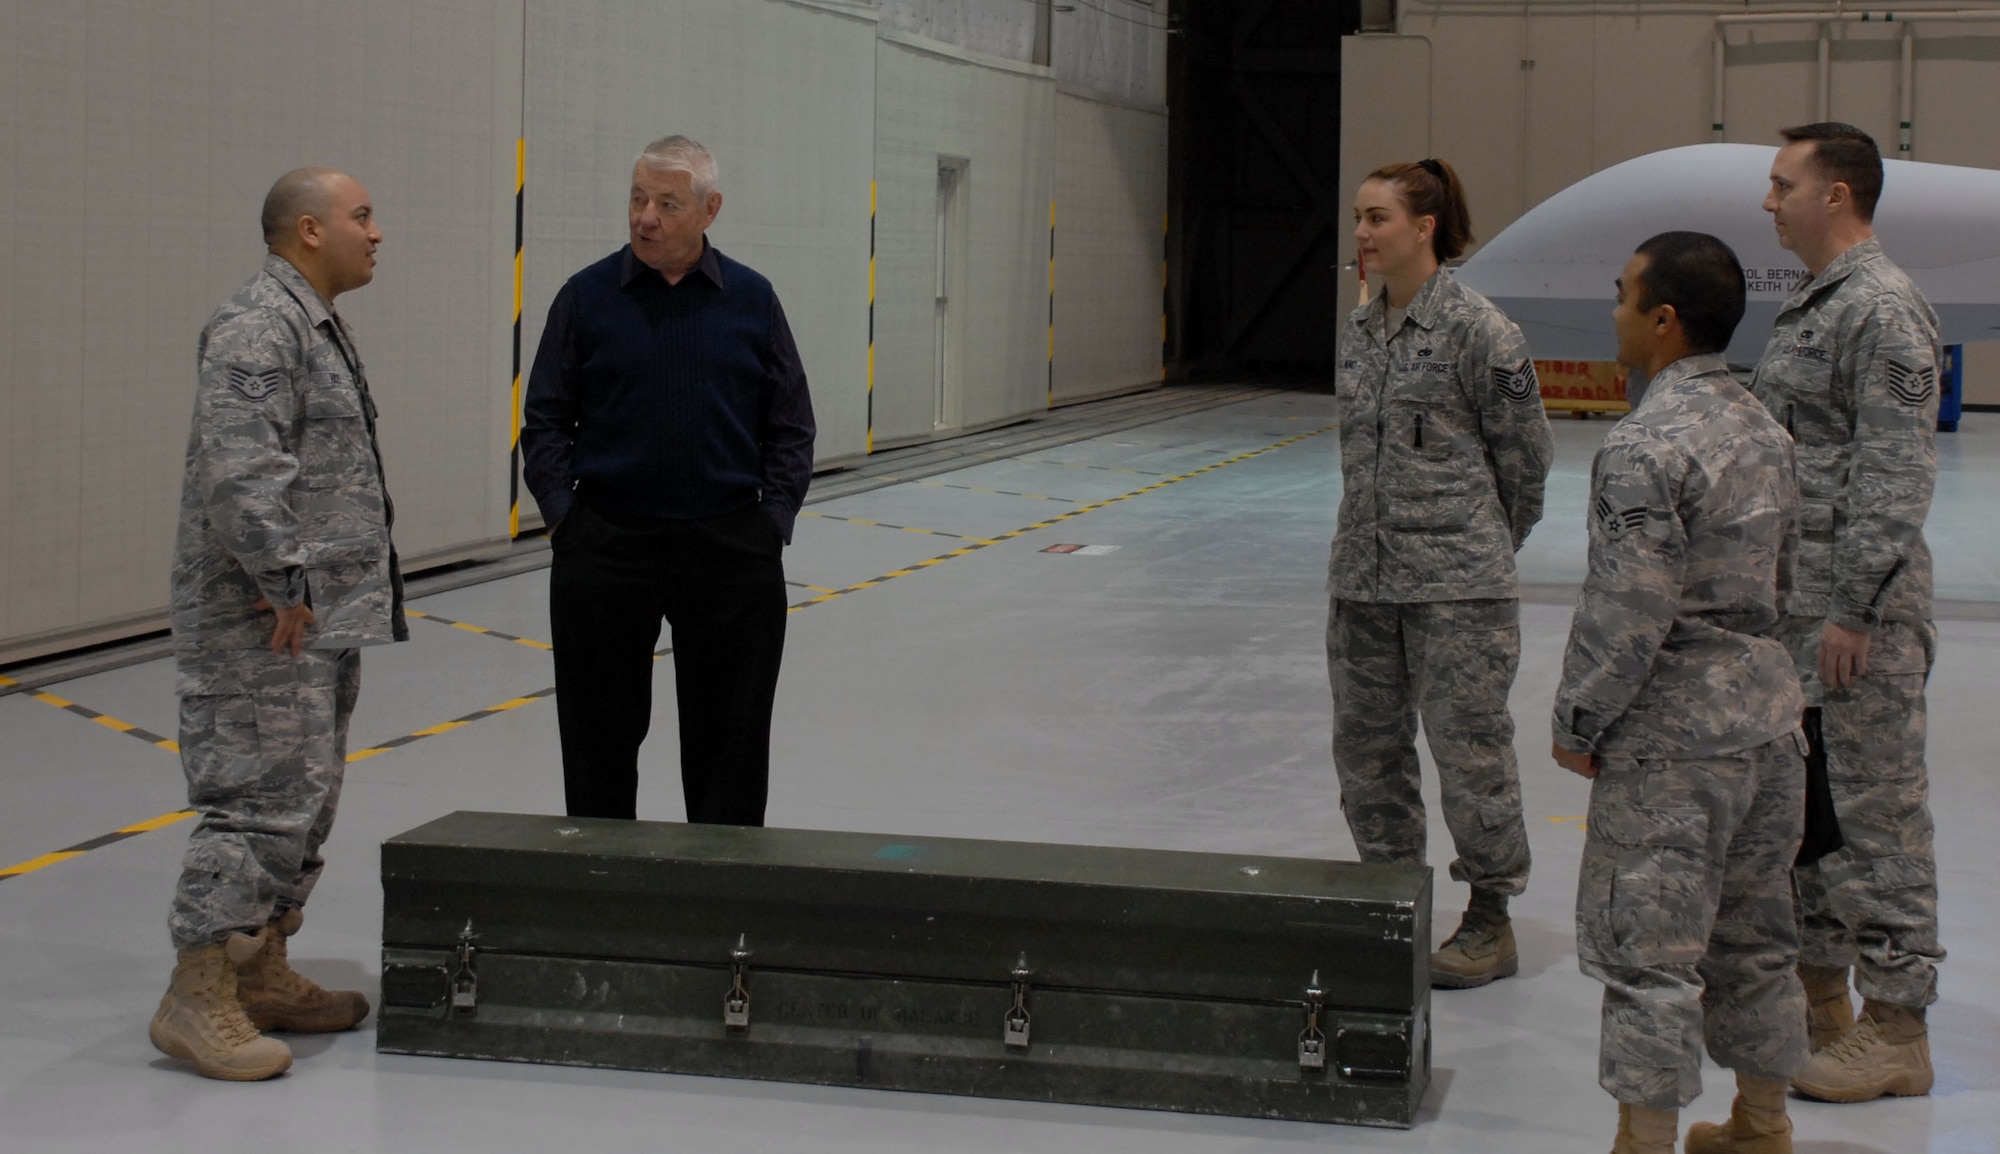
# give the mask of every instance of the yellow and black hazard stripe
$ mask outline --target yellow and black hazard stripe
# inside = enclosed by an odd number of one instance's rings
[[[877,254],[877,182],[870,181],[869,249],[868,270],[868,316],[866,382],[866,436],[864,454],[873,454],[874,415],[873,396],[875,384],[875,322]]]
[[[1068,510],[1050,518],[1029,524],[990,538],[976,538],[921,528],[888,524],[813,512],[806,512],[805,516],[819,516],[828,520],[845,520],[854,524],[865,524],[936,536],[949,536],[965,542],[964,546],[898,569],[874,578],[835,590],[827,590],[821,586],[804,586],[804,588],[818,588],[820,595],[791,606],[786,612],[798,612],[865,590],[943,564],[997,544],[1056,525],[1101,508],[1153,492],[1216,470],[1278,450],[1337,428],[1333,423],[1268,444],[1262,448],[1256,448],[1204,466],[1162,478],[1146,486]],[[22,876],[90,851],[154,830],[194,817],[194,810],[175,810],[172,812],[115,830],[109,834],[70,846],[0,869],[0,880]],[[422,740],[463,728],[482,718],[488,718],[527,706],[556,695],[556,685],[536,691],[482,710],[473,710],[468,714],[407,734],[348,754],[348,764],[368,759]],[[78,715],[124,734],[131,734],[144,741],[167,750],[181,750],[177,743],[130,724],[77,704],[43,690],[24,688],[34,699]],[[523,638],[481,626],[473,626],[431,614],[409,610],[420,618],[472,632],[538,648],[548,648],[545,643]],[[663,646],[654,651],[654,659],[673,653],[672,646]],[[20,686],[20,682],[0,674],[0,686]],[[1567,818],[1549,818],[1566,822]]]
[[[24,875],[79,855],[195,816],[195,810],[187,809],[172,812],[118,830],[5,868],[0,868],[0,881]]]
[[[1021,457],[1016,459],[1024,462],[1066,468],[1102,471],[1129,475],[1163,477],[1171,474],[1153,470],[1144,470],[1079,462],[1051,460],[1037,457]]]
[[[178,753],[179,747],[177,741],[153,733],[139,726],[99,712],[55,694],[0,675],[0,686],[17,689],[33,699],[77,715],[110,729],[166,750]]]
[[[1169,288],[1169,273],[1171,253],[1170,213],[1163,212],[1162,225],[1163,242],[1161,268],[1162,305],[1161,322],[1161,380],[1165,380],[1167,375],[1166,364],[1170,349],[1169,338],[1169,319],[1171,296]]]
[[[919,534],[975,541],[985,544],[993,543],[985,539],[943,531],[881,522],[873,520],[835,515],[803,509],[799,515],[813,518],[831,520],[863,526],[884,528]]]
[[[520,506],[522,386],[521,380],[522,344],[524,219],[525,138],[517,138],[516,162],[516,183],[514,193],[514,236],[512,328],[512,406],[509,485],[510,497],[509,528],[511,538],[520,534]]]
[[[1042,521],[1000,534],[991,539],[965,538],[967,545],[874,578],[803,601],[789,608],[794,613],[908,576],[1015,538],[1071,520],[1093,511],[1161,489],[1323,434],[1339,426],[1331,424],[1269,444],[1184,473],[1169,476],[1136,490],[1077,507]]]
[[[407,608],[405,612],[411,617],[429,621],[472,633],[508,641],[539,650],[549,651],[553,648],[551,644],[534,639],[522,637],[486,627],[446,618],[438,615]]]
[[[488,708],[478,710],[438,724],[349,754],[345,761],[352,764],[394,749],[398,749],[423,739],[452,731],[478,720],[517,709],[553,695],[556,691],[554,685]]]
[[[998,490],[984,487],[926,480],[913,482],[921,486],[943,488],[994,495],[1000,495],[1032,500],[1053,501],[1072,504],[1077,503],[1076,499],[1049,495],[1012,491]]]
[[[1054,362],[1055,286],[1056,232],[1056,201],[1052,198],[1049,205],[1049,240],[1047,282],[1047,310],[1048,314],[1047,349],[1047,408],[1053,408],[1055,393],[1053,379]]]

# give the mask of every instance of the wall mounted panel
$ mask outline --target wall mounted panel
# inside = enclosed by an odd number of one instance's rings
[[[1161,369],[1167,128],[1166,111],[1134,108],[1064,92],[1056,99],[1056,213],[1054,397],[1060,403],[1159,382]]]

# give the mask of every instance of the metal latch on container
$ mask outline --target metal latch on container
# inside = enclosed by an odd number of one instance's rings
[[[1324,996],[1317,970],[1314,970],[1306,990],[1305,1015],[1305,1027],[1298,1037],[1298,1059],[1302,1070],[1324,1070],[1326,1063],[1326,1037],[1320,1025],[1320,1019]]]
[[[1023,1049],[1029,1047],[1030,1025],[1030,1013],[1028,1008],[1029,982],[1032,974],[1023,951],[1012,971],[1013,1005],[1004,1017],[1003,1040],[1008,1048]]]
[[[746,1031],[750,1023],[750,998],[747,982],[747,962],[752,954],[747,947],[747,934],[740,934],[738,943],[731,953],[732,987],[725,997],[723,1005],[723,1019],[726,1029],[734,1031]]]
[[[456,967],[450,982],[450,1005],[452,1014],[469,1016],[477,1011],[477,982],[475,940],[479,936],[474,932],[472,920],[468,919],[460,935],[456,955]]]

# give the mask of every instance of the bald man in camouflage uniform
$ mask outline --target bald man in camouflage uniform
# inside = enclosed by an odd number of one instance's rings
[[[200,336],[198,383],[171,585],[181,750],[191,807],[198,810],[169,923],[178,965],[149,1031],[155,1046],[211,1078],[247,1081],[275,1076],[291,1065],[289,1047],[259,1030],[321,1032],[351,1028],[369,1012],[361,993],[324,990],[290,969],[285,948],[324,865],[320,850],[333,822],[341,788],[348,726],[359,689],[359,645],[407,640],[400,575],[389,532],[393,517],[376,440],[376,410],[352,335],[331,304],[337,294],[369,283],[380,238],[365,188],[332,169],[302,169],[282,177],[267,196],[263,221],[268,252],[262,271],[218,310]]]
[[[1330,608],[1326,639],[1334,709],[1333,754],[1349,828],[1363,861],[1425,864],[1427,826],[1415,740],[1419,715],[1439,773],[1444,814],[1457,852],[1449,876],[1470,884],[1473,900],[1459,928],[1432,959],[1432,982],[1449,989],[1479,986],[1519,969],[1506,900],[1524,889],[1530,866],[1508,697],[1521,658],[1514,554],[1539,518],[1554,449],[1530,355],[1519,328],[1489,302],[1440,269],[1412,296],[1399,328],[1385,338],[1388,291],[1354,312],[1342,333],[1339,377],[1343,495],[1329,563]]]
[[[1939,405],[1938,318],[1915,285],[1885,254],[1870,225],[1883,174],[1875,142],[1852,126],[1820,123],[1786,131],[1764,207],[1775,216],[1781,242],[1804,260],[1811,275],[1788,296],[1753,381],[1754,393],[1794,436],[1805,517],[1798,590],[1783,626],[1814,714],[1806,729],[1823,743],[1828,780],[1844,846],[1796,871],[1804,924],[1801,973],[1811,999],[1815,1054],[1794,1085],[1808,1096],[1836,1102],[1928,1093],[1933,1082],[1925,1019],[1945,952],[1939,940],[1933,826],[1927,800],[1925,683],[1935,655],[1931,559],[1923,532],[1937,473],[1934,439]],[[1865,1004],[1855,1022],[1848,987],[1849,966]]]
[[[1733,251],[1703,233],[1666,233],[1641,245],[1618,282],[1619,361],[1650,379],[1636,408],[1611,431],[1592,464],[1588,571],[1573,620],[1553,713],[1554,754],[1559,763],[1593,781],[1576,908],[1578,953],[1582,971],[1603,983],[1599,1081],[1621,1106],[1616,1154],[1671,1154],[1680,1109],[1701,1092],[1701,1049],[1738,1074],[1739,1095],[1727,1125],[1698,1124],[1688,1135],[1688,1154],[1777,1154],[1791,1150],[1784,1104],[1787,1081],[1807,1057],[1790,874],[1804,825],[1802,696],[1789,654],[1777,635],[1797,543],[1799,503],[1789,437],[1730,375],[1722,355],[1744,311],[1744,280]]]

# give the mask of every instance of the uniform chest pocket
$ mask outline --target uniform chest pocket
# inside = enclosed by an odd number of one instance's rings
[[[1467,416],[1461,408],[1435,395],[1399,396],[1386,400],[1382,408],[1382,436],[1391,456],[1401,458],[1410,465],[1433,474],[1424,485],[1425,491],[1462,492],[1461,486],[1448,483],[1459,470],[1454,461],[1472,452]]]
[[[299,448],[300,486],[310,489],[346,488],[366,479],[372,464],[371,442],[363,397],[352,381],[338,373],[314,371],[303,404]]]
[[[1834,392],[1834,368],[1831,363],[1803,357],[1785,357],[1781,367],[1784,405],[1782,411],[1774,414],[1796,440],[1830,429],[1839,423]]]

